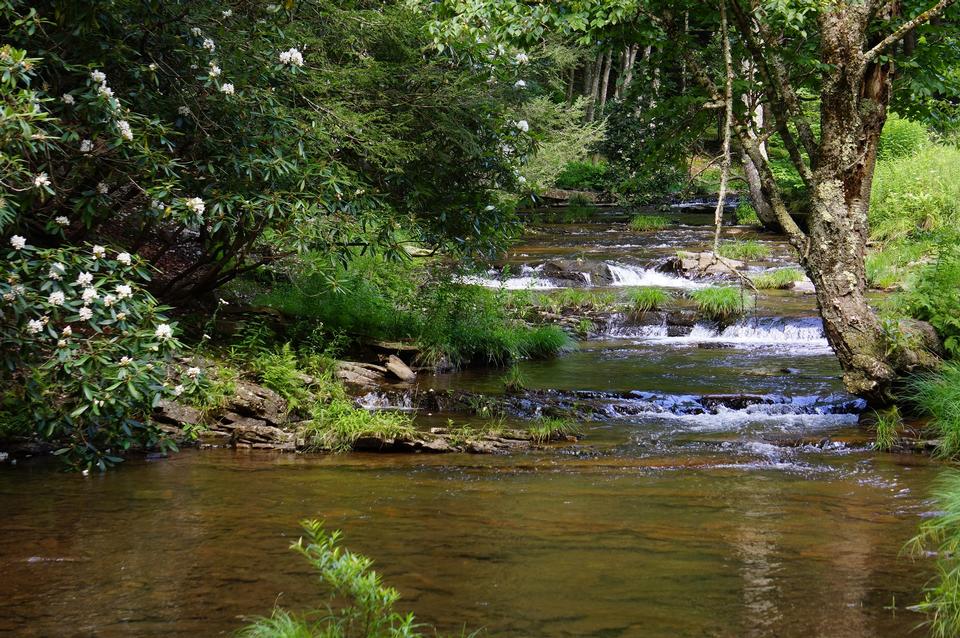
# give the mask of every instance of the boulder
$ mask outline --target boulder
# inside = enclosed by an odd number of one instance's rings
[[[552,280],[565,281],[582,285],[592,284],[597,285],[607,285],[613,283],[613,277],[605,263],[571,260],[553,260],[544,263],[541,272],[542,276]]]
[[[384,367],[368,364],[364,364],[353,362],[341,361],[336,364],[335,376],[346,383],[365,388],[372,388],[377,386],[385,380],[384,373],[388,370]]]
[[[202,416],[200,412],[194,408],[166,399],[162,399],[154,409],[153,418],[160,423],[180,427],[199,424],[202,420]]]
[[[668,261],[664,267],[667,270],[677,272],[689,276],[728,275],[735,276],[737,271],[744,267],[744,262],[733,259],[715,257],[711,251],[697,253],[682,251],[678,251],[677,256]]]
[[[403,382],[412,383],[416,378],[416,373],[407,366],[400,358],[395,355],[389,355],[386,360],[385,366],[388,371]]]
[[[265,421],[272,425],[282,425],[285,421],[284,414],[286,410],[286,403],[277,393],[269,389],[247,381],[237,381],[235,395],[229,398],[227,409],[233,412]]]

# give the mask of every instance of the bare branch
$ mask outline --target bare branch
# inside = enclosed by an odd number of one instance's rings
[[[872,61],[876,58],[888,48],[895,44],[915,28],[927,22],[941,14],[949,7],[957,2],[957,0],[940,0],[937,4],[916,16],[915,18],[906,22],[864,54],[864,62],[868,63]]]
[[[726,0],[720,0],[720,6],[722,46],[725,65],[725,91],[724,95],[725,107],[725,117],[721,177],[717,205],[715,211],[714,255],[718,254],[724,208],[726,197],[731,164],[731,132],[733,117],[733,84],[734,76],[726,10]]]

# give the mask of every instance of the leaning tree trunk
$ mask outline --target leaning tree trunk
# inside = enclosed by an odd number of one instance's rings
[[[899,375],[922,363],[924,356],[920,350],[891,350],[883,329],[865,296],[866,276],[864,263],[868,233],[867,214],[876,159],[877,144],[885,121],[891,86],[891,66],[889,62],[867,60],[864,55],[868,20],[866,9],[847,6],[821,14],[822,61],[829,66],[821,93],[821,138],[814,165],[807,247],[802,258],[807,272],[815,285],[826,334],[845,373],[844,380],[849,390],[876,402],[889,401],[891,386]]]

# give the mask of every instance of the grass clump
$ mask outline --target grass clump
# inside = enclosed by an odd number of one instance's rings
[[[760,226],[761,222],[755,209],[751,203],[745,200],[741,200],[738,204],[735,210],[735,217],[737,224],[741,225]]]
[[[559,313],[566,310],[581,311],[587,310],[596,311],[604,311],[613,309],[617,298],[613,293],[602,291],[573,288],[565,288],[559,291],[540,295],[534,303],[554,313]]]
[[[290,548],[301,555],[318,572],[321,582],[329,593],[326,603],[304,617],[299,617],[277,607],[269,618],[261,618],[242,628],[237,634],[240,638],[418,638],[422,636],[413,614],[401,614],[394,608],[400,597],[396,590],[384,585],[380,576],[371,569],[373,560],[342,547],[340,543],[342,537],[339,531],[327,532],[322,522],[315,520],[305,520],[300,523],[304,534]]]
[[[953,458],[960,455],[960,362],[948,362],[938,371],[924,374],[915,378],[910,385],[910,395],[912,401],[922,413],[931,417],[929,424],[940,441],[938,453],[943,456]]]
[[[783,289],[788,288],[795,282],[803,280],[805,276],[803,272],[794,268],[785,268],[783,269],[771,270],[752,277],[751,281],[757,289]]]
[[[629,228],[636,232],[643,232],[659,230],[667,227],[671,224],[671,220],[667,217],[658,215],[647,215],[642,214],[634,216],[629,223]]]
[[[580,434],[581,430],[580,425],[569,419],[553,417],[555,418],[542,418],[528,428],[530,434],[532,439],[535,443],[541,444],[556,440],[561,440],[569,436],[575,436]]]
[[[908,289],[897,301],[903,311],[914,318],[929,322],[935,329],[943,341],[944,348],[953,357],[960,358],[960,251],[954,243],[941,247],[939,256],[935,262],[927,264],[919,268]]]
[[[770,247],[755,240],[734,240],[732,241],[726,241],[721,243],[718,251],[721,256],[730,259],[734,259],[746,261],[762,259],[769,256],[770,252]]]
[[[506,392],[515,393],[524,391],[527,388],[526,381],[519,367],[514,363],[508,370],[502,379],[503,385]]]
[[[751,305],[752,299],[739,288],[732,286],[715,286],[692,291],[688,295],[696,302],[699,313],[706,318],[718,321],[723,321],[744,313]]]
[[[902,419],[898,408],[895,406],[887,410],[880,412],[875,412],[876,423],[875,424],[875,447],[878,451],[889,452],[896,446],[899,440],[899,429],[902,424]]]
[[[907,544],[914,556],[925,557],[929,551],[936,555],[937,574],[925,590],[924,600],[917,605],[918,610],[929,614],[928,623],[930,634],[936,638],[949,638],[960,635],[960,473],[949,469],[939,479],[933,491],[934,508],[937,512],[935,516],[925,519],[920,525],[918,534]]]
[[[659,288],[654,288],[640,288],[632,293],[630,299],[631,309],[637,313],[642,313],[661,309],[663,307],[673,299],[671,293]]]

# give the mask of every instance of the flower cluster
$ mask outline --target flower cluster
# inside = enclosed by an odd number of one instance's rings
[[[296,48],[290,48],[289,50],[280,52],[279,57],[280,63],[282,64],[300,67],[304,66],[304,59],[301,52]]]

